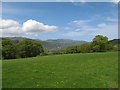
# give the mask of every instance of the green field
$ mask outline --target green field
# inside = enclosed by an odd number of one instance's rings
[[[0,89],[2,89],[2,60],[0,60]]]
[[[104,53],[96,53],[76,54],[59,55],[51,56],[40,56],[32,58],[21,59],[11,60],[3,60],[3,88],[69,88],[67,87],[72,88],[114,88],[118,87],[118,53],[116,52],[108,52]]]

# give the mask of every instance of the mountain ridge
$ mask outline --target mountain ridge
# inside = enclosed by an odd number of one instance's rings
[[[8,39],[12,40],[13,43],[17,43],[23,40],[27,40],[36,41],[40,43],[41,43],[44,48],[45,51],[53,51],[62,50],[67,47],[69,46],[73,46],[82,44],[86,44],[90,42],[79,40],[65,39],[52,39],[44,40],[36,39],[32,39],[24,37],[2,37],[4,38],[0,38],[1,39]],[[120,44],[120,39],[114,39],[112,40],[108,40],[114,45]]]
[[[36,39],[32,39],[24,37],[4,37],[0,39],[8,39],[12,40],[13,43],[18,43],[20,41],[24,40],[28,40],[40,42],[43,46],[46,52],[47,51],[51,51],[62,50],[67,47],[70,46],[83,44],[87,44],[89,42],[85,41],[80,40],[82,41],[77,40],[65,39],[52,39],[44,40]]]

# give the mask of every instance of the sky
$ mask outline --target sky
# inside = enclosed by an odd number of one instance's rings
[[[69,39],[78,40],[91,41],[97,34],[107,36],[110,40],[113,39],[118,38],[118,5],[117,3],[107,2],[3,2],[1,8],[2,8],[2,12],[0,12],[2,15],[2,19],[0,19],[0,30],[3,38],[4,37],[25,37],[35,39],[47,40],[48,39]]]

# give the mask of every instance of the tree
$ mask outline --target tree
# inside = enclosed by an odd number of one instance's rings
[[[81,45],[80,46],[80,52],[83,53],[88,53],[92,52],[91,47],[91,45],[89,44],[83,44]]]
[[[65,49],[65,53],[80,53],[79,46],[70,46]]]
[[[2,47],[9,45],[12,45],[12,41],[9,39],[3,39],[2,42]]]
[[[108,38],[106,36],[98,35],[93,39],[93,40],[91,44],[92,46],[92,50],[95,52],[101,52],[106,51],[111,49],[112,47],[111,43],[109,43]]]
[[[19,43],[18,44],[19,49],[18,49],[20,57],[24,58],[27,57],[33,57],[39,55],[44,52],[43,48],[41,44],[37,42],[27,40],[23,40],[25,41],[22,41]]]
[[[120,44],[116,45],[114,45],[113,48],[113,50],[118,51],[120,51]]]
[[[16,50],[16,46],[12,44],[11,40],[7,39],[3,40],[2,41],[2,58],[5,59],[15,59],[17,54]]]
[[[2,49],[0,47],[0,59],[2,59]]]

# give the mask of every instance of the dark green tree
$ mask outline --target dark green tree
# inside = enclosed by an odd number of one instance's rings
[[[12,41],[9,39],[3,39],[2,42],[2,47],[9,45],[12,45]]]
[[[20,57],[24,58],[27,57],[33,57],[39,55],[44,52],[43,48],[41,44],[37,42],[27,40],[23,40],[25,41],[22,41],[19,43],[18,44],[19,49],[18,50]]]
[[[80,52],[83,53],[88,53],[92,52],[91,45],[89,44],[84,44],[80,45]]]
[[[65,53],[80,53],[80,49],[79,46],[70,46],[65,49]]]
[[[2,41],[2,58],[5,59],[15,59],[17,54],[16,50],[16,46],[12,44],[11,40],[7,39],[3,40]]]

